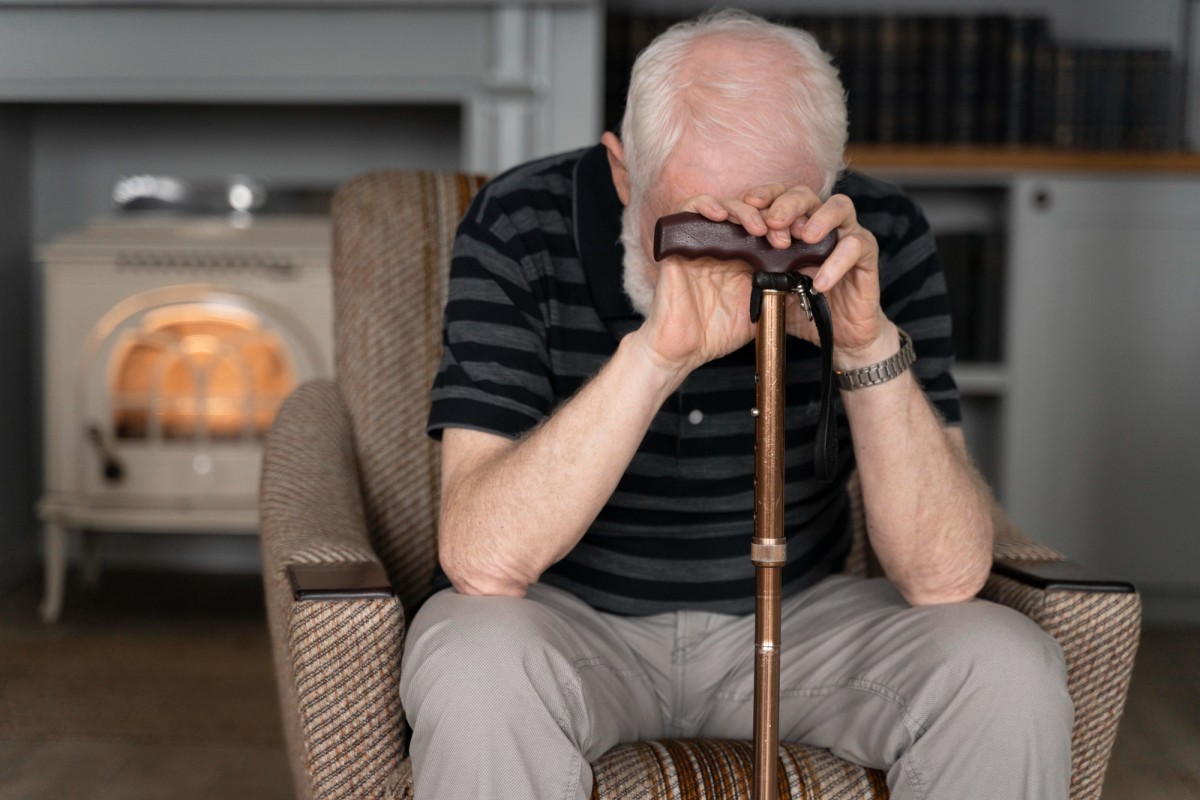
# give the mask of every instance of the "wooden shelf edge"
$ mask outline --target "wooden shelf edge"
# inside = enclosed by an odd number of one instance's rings
[[[951,171],[1008,172],[1033,171],[1200,173],[1200,151],[1099,151],[1025,147],[851,145],[846,152],[846,164],[853,169],[879,171]]]

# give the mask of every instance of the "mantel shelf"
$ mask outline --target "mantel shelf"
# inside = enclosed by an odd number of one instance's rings
[[[1025,147],[1009,147],[890,145],[855,144],[847,149],[847,162],[851,167],[879,172],[930,173],[1007,173],[1044,171],[1112,173],[1121,172],[1157,173],[1200,173],[1200,152],[1180,151],[1099,151]]]

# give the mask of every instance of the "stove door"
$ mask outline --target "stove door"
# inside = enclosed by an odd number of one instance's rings
[[[299,382],[314,374],[318,350],[305,340],[303,328],[287,309],[246,293],[206,285],[173,286],[140,294],[121,304],[98,325],[84,361],[81,385],[80,487],[98,505],[134,503],[176,508],[251,507],[256,503],[263,438],[283,401]]]

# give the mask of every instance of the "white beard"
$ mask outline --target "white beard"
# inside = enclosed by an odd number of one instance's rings
[[[649,278],[653,265],[643,246],[638,220],[640,216],[640,203],[631,202],[625,208],[622,214],[622,231],[620,239],[624,247],[623,270],[623,287],[635,310],[644,317],[648,317],[653,301],[655,289]]]

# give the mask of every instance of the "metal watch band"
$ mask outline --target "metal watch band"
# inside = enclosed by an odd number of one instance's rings
[[[896,354],[878,363],[844,372],[837,370],[836,375],[840,388],[844,390],[854,390],[886,383],[904,373],[917,359],[911,338],[903,330],[899,329],[900,349]]]

